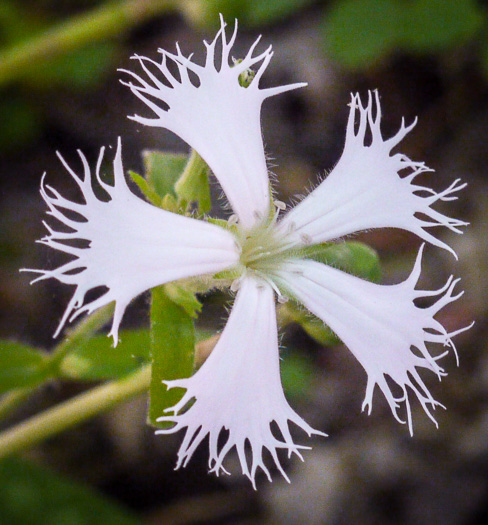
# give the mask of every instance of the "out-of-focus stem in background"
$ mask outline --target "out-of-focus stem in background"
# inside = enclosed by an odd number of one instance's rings
[[[143,22],[157,15],[175,10],[178,2],[174,0],[125,0],[114,3],[109,2],[90,11],[73,17],[53,26],[43,33],[0,52],[0,86],[7,84],[19,78],[32,67],[45,60],[60,56],[66,53],[80,48],[87,44],[115,37]]]

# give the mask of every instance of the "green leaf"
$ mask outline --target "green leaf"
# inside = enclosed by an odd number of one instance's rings
[[[129,169],[129,174],[132,179],[147,199],[154,205],[158,207],[162,207],[163,200],[149,183],[140,175],[136,173]]]
[[[409,51],[422,52],[437,52],[454,47],[474,38],[483,25],[485,20],[484,12],[475,0],[444,0],[440,1],[430,0],[416,0],[405,5],[402,32],[402,46]]]
[[[0,461],[0,485],[2,489],[0,493],[0,525],[142,525],[142,523],[126,509],[84,485],[70,480],[47,469],[16,458],[8,458]]]
[[[197,318],[199,313],[201,312],[202,306],[201,302],[197,299],[194,293],[179,285],[174,283],[169,283],[165,285],[165,290],[168,297],[175,303],[183,308],[187,315],[188,315],[192,318]]]
[[[343,0],[337,2],[327,14],[323,27],[324,40],[327,48],[333,57],[347,67],[355,69],[366,69],[380,61],[397,48],[416,53],[437,53],[473,40],[486,22],[486,14],[475,0],[411,0],[407,2],[403,0]]]
[[[245,24],[251,26],[260,26],[266,24],[270,24],[282,20],[299,11],[303,8],[312,3],[315,0],[267,0],[263,2],[262,0],[246,1],[247,11],[245,18]]]
[[[201,215],[209,212],[211,208],[211,202],[210,189],[208,177],[210,172],[209,168],[205,162],[195,150],[193,149],[183,172],[175,185],[175,190],[180,201],[182,201],[183,206],[193,203],[198,203],[198,210]]]
[[[167,152],[152,150],[146,150],[142,153],[145,170],[145,178],[147,182],[152,189],[159,197],[163,198],[168,194],[176,198],[177,196],[174,187],[176,182],[183,172],[189,156],[182,154],[176,154]]]
[[[327,50],[331,53],[333,57],[347,67],[360,69],[368,67],[373,63],[379,61],[394,48],[397,40],[398,31],[396,25],[401,16],[401,7],[396,0],[346,0],[337,2],[327,14],[323,28],[323,32]]]
[[[299,324],[309,336],[320,344],[326,346],[332,346],[337,344],[341,341],[323,321],[312,314],[298,303],[290,299],[288,302],[280,307],[280,316],[283,325],[292,322]]]
[[[186,15],[189,16],[193,24],[201,25],[213,28],[217,27],[219,14],[222,13],[226,21],[232,21],[237,17],[241,26],[250,27],[255,27],[273,23],[283,19],[295,13],[305,6],[314,2],[313,0],[207,0],[196,2],[183,2],[182,8]]]
[[[323,36],[326,48],[332,56],[336,60],[346,67],[353,69],[365,69],[380,61],[396,47],[400,33],[403,13],[403,2],[396,0],[344,0],[336,3],[327,14],[323,26]]]
[[[16,388],[28,387],[41,382],[46,375],[44,368],[45,354],[40,351],[20,343],[8,341],[0,341],[0,394]]]
[[[121,332],[118,345],[114,349],[112,339],[104,335],[96,336],[88,340],[81,346],[66,356],[60,366],[60,371],[63,376],[74,379],[85,380],[104,380],[117,379],[133,372],[142,366],[150,362],[150,336],[148,330],[126,330]]]
[[[323,263],[340,269],[346,272],[368,280],[374,282],[378,282],[381,277],[381,267],[379,258],[375,250],[363,243],[354,241],[346,241],[346,242],[331,244],[321,244],[308,247],[303,250],[304,256]]]
[[[172,406],[180,400],[184,392],[182,389],[176,388],[169,390],[161,381],[187,377],[192,374],[194,362],[195,334],[193,318],[188,311],[193,308],[186,298],[180,301],[185,305],[175,303],[171,296],[176,297],[173,291],[168,292],[167,285],[152,289],[151,314],[151,346],[152,366],[150,392],[149,423],[154,426],[161,428],[165,428],[164,424],[156,422],[157,418],[163,416],[165,409]],[[182,292],[181,297],[186,296]]]

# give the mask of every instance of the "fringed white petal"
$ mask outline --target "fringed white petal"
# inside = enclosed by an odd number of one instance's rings
[[[457,282],[452,276],[441,289],[434,291],[415,290],[421,270],[421,248],[412,272],[408,279],[397,285],[376,285],[322,264],[308,260],[297,260],[284,264],[278,275],[278,283],[285,288],[313,313],[324,321],[345,343],[367,372],[368,380],[363,408],[371,412],[374,387],[378,385],[384,394],[396,419],[405,424],[398,414],[398,409],[404,402],[410,434],[412,431],[412,421],[409,396],[409,391],[413,391],[427,414],[437,425],[430,410],[442,405],[433,399],[417,369],[428,368],[440,378],[446,374],[437,362],[447,354],[448,350],[434,356],[427,350],[427,343],[438,343],[451,348],[457,356],[455,347],[451,338],[469,327],[449,333],[434,317],[445,305],[458,299],[463,292],[454,295],[454,289]],[[426,297],[439,297],[430,307],[420,308],[413,301]],[[387,379],[391,379],[403,392],[399,398],[393,393]]]
[[[102,200],[95,194],[89,165],[84,155],[79,153],[85,171],[80,178],[59,155],[61,161],[79,187],[85,203],[75,203],[61,196],[58,191],[45,183],[44,176],[41,185],[41,194],[49,208],[48,213],[72,231],[58,231],[44,223],[50,233],[39,242],[75,257],[71,261],[53,270],[23,270],[42,274],[32,282],[53,277],[62,283],[77,286],[55,333],[56,337],[67,320],[71,320],[85,312],[90,312],[115,300],[116,304],[111,334],[117,344],[118,328],[126,306],[135,296],[157,285],[183,278],[220,271],[233,265],[238,261],[239,254],[232,235],[223,229],[205,222],[171,213],[148,204],[133,194],[128,187],[124,177],[121,155],[121,144],[120,139],[113,165],[114,185],[109,185],[101,180],[100,169],[104,153],[102,147],[96,169],[96,179],[110,200]],[[86,292],[98,287],[108,288],[101,297],[85,303]]]
[[[260,54],[253,56],[258,40],[252,45],[247,54],[240,63],[229,63],[231,50],[237,36],[237,20],[231,38],[227,41],[224,22],[221,16],[221,28],[212,43],[204,42],[206,49],[206,60],[203,67],[191,61],[192,55],[185,57],[178,46],[176,55],[160,49],[163,62],[159,63],[146,57],[135,56],[144,72],[141,76],[126,70],[121,70],[137,81],[122,82],[156,114],[156,118],[145,118],[137,115],[130,118],[144,125],[163,127],[178,135],[200,154],[210,167],[220,183],[232,207],[244,228],[251,228],[268,213],[270,199],[268,175],[260,127],[260,114],[262,102],[268,97],[306,85],[302,83],[259,90],[259,82],[272,57],[271,46]],[[253,66],[256,70],[255,77],[246,89],[239,84],[239,75]]]
[[[256,471],[260,467],[271,481],[270,473],[264,463],[263,450],[267,449],[282,475],[289,481],[278,459],[277,449],[287,449],[289,457],[293,452],[301,458],[300,449],[309,448],[294,443],[289,430],[289,420],[309,434],[323,434],[313,429],[292,410],[285,398],[280,381],[279,355],[274,297],[273,290],[266,282],[247,276],[242,281],[230,317],[217,345],[203,366],[191,378],[165,382],[169,388],[178,387],[185,388],[186,392],[180,402],[165,412],[174,412],[174,415],[161,417],[159,421],[174,422],[175,426],[170,429],[156,431],[163,434],[186,430],[178,456],[177,468],[187,465],[195,450],[204,439],[209,435],[209,469],[218,475],[222,471],[227,473],[222,463],[228,453],[235,445],[243,473],[251,480],[254,487]],[[275,435],[269,426],[274,422],[282,435]],[[246,459],[246,441],[250,446],[250,460]]]
[[[362,106],[359,95],[352,96],[351,107],[347,128],[344,152],[336,166],[324,181],[281,220],[279,227],[283,232],[290,232],[295,242],[301,244],[326,242],[354,232],[372,228],[389,227],[400,228],[414,233],[426,241],[455,253],[450,247],[427,231],[429,227],[444,226],[457,233],[463,233],[459,228],[468,223],[445,216],[431,207],[438,201],[448,201],[457,199],[456,193],[465,187],[458,179],[442,192],[436,193],[432,189],[414,184],[414,179],[420,174],[429,170],[424,163],[412,161],[403,154],[391,154],[392,149],[412,130],[416,122],[406,127],[403,121],[400,129],[396,135],[386,141],[380,132],[381,112],[378,92],[373,97],[370,91],[367,107]]]

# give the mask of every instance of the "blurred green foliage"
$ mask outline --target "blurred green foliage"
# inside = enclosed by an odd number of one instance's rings
[[[300,352],[294,351],[285,351],[284,359],[280,362],[281,378],[284,391],[289,398],[296,399],[305,397],[310,390],[313,381],[316,376],[316,372],[317,368],[311,359]]]
[[[16,458],[8,458],[0,461],[0,525],[141,525],[140,521],[131,515],[129,511],[84,485],[74,482],[47,469]]]
[[[96,336],[79,342],[53,367],[49,360],[49,354],[41,350],[19,343],[11,341],[0,341],[0,394],[16,388],[33,387],[47,380],[64,379],[85,380],[89,381],[118,379],[133,372],[150,361],[150,336],[148,330],[126,330],[121,332],[119,344],[114,349],[112,340],[105,335]]]
[[[34,89],[49,88],[55,85],[65,85],[73,89],[85,89],[96,85],[102,77],[109,69],[115,56],[116,46],[113,42],[106,42],[89,44],[69,53],[59,57],[45,56],[43,61],[38,63],[33,61],[23,70],[22,80]],[[40,10],[38,6],[24,4],[7,0],[1,0],[0,5],[0,44],[4,50],[32,39],[49,31],[58,21],[53,19],[50,12]]]
[[[32,93],[61,86],[80,91],[95,88],[112,67],[118,47],[113,41],[106,41],[88,44],[58,57],[45,56],[41,61],[30,60],[22,69],[18,82],[22,89],[13,92],[9,88],[0,103],[0,149],[7,150],[35,139],[42,130],[43,113],[33,102]],[[0,53],[4,52],[47,32],[58,21],[52,18],[52,13],[43,12],[37,5],[5,0],[0,1]]]
[[[313,3],[315,0],[200,0],[190,0],[180,3],[181,11],[188,17],[192,24],[209,27],[217,28],[219,24],[219,14],[222,14],[227,23],[233,24],[236,17],[242,26],[252,28],[279,22],[288,17],[299,12],[303,8]]]
[[[474,0],[396,0],[341,0],[335,2],[329,11],[325,13],[322,29],[326,49],[339,62],[349,68],[365,70],[381,62],[390,54],[397,50],[409,53],[424,53],[433,54],[451,50],[476,38],[487,21],[486,11]]]
[[[81,380],[108,380],[120,378],[133,372],[150,361],[150,335],[148,330],[125,330],[120,333],[119,343],[114,349],[112,339],[103,334],[89,339],[64,358],[60,366],[61,375],[66,378]]]
[[[27,387],[42,381],[45,376],[44,365],[45,357],[43,353],[26,345],[20,343],[8,341],[0,341],[0,394],[15,388]]]

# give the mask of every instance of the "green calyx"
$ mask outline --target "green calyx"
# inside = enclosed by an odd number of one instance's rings
[[[243,230],[237,226],[234,231],[236,239],[241,251],[238,271],[239,277],[250,272],[255,274],[267,281],[278,291],[273,283],[276,270],[278,269],[282,262],[296,255],[297,250],[286,237],[279,233],[275,227],[280,211],[285,209],[285,205],[278,201],[274,201],[269,214],[268,218],[260,223],[251,230]]]

